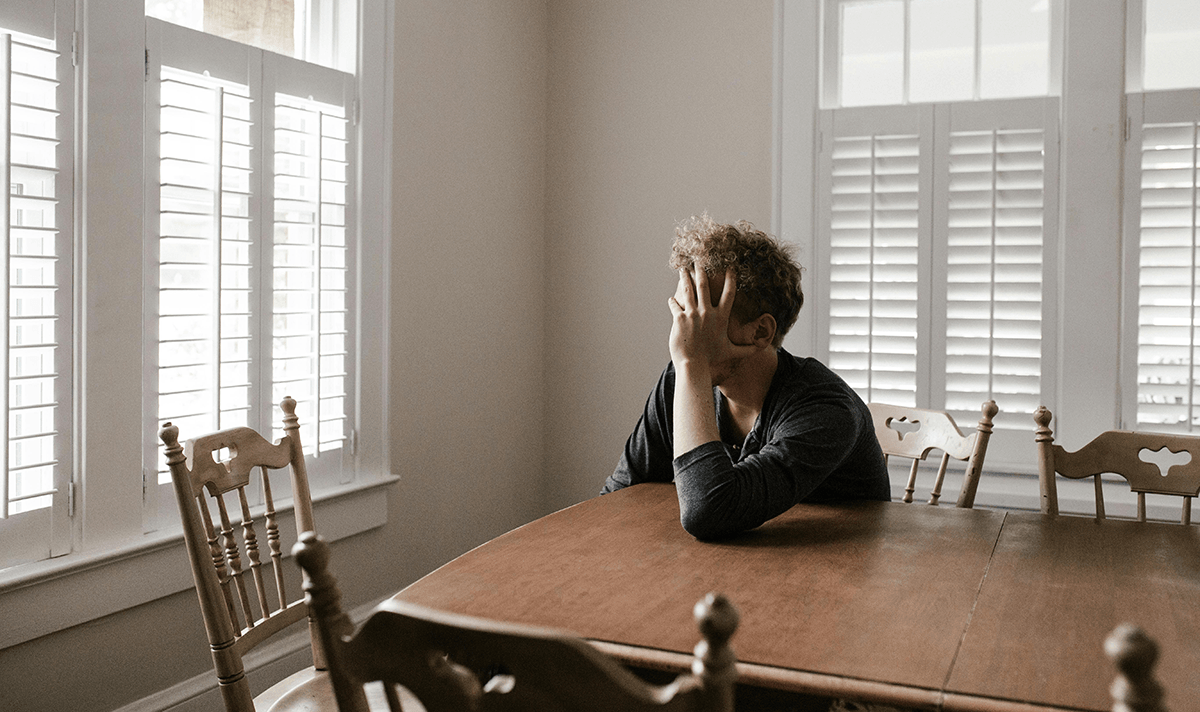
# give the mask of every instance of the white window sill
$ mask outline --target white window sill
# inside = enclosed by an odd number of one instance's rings
[[[78,554],[22,565],[0,572],[0,609],[5,612],[6,624],[0,628],[0,650],[194,587],[180,529],[170,532],[156,532],[118,549]],[[313,494],[314,516],[322,536],[331,542],[381,526],[387,521],[387,491],[400,477],[389,475],[373,481],[352,484]],[[295,538],[294,514],[289,504],[278,509],[284,555],[288,557]]]

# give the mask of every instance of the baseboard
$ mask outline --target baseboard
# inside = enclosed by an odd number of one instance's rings
[[[309,632],[302,624],[295,631],[271,640],[251,651],[243,660],[252,694],[257,695],[285,677],[312,664]],[[112,712],[209,712],[224,709],[214,670],[210,670],[117,709]],[[388,597],[383,597],[354,608],[349,614],[355,622],[365,619],[376,606]]]

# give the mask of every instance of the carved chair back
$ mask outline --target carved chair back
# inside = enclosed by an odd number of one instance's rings
[[[1100,475],[1107,473],[1123,476],[1137,496],[1137,520],[1146,521],[1146,493],[1179,496],[1183,498],[1181,520],[1185,524],[1190,524],[1192,499],[1200,493],[1200,436],[1113,430],[1102,433],[1075,452],[1069,452],[1055,443],[1049,424],[1053,414],[1042,405],[1034,414],[1042,513],[1059,514],[1055,474],[1071,479],[1093,478],[1097,519],[1105,519],[1105,507]],[[1188,453],[1178,458],[1187,461],[1163,466],[1152,460],[1158,453]]]
[[[244,673],[243,656],[255,646],[307,615],[300,590],[289,600],[281,565],[281,535],[268,471],[290,467],[297,534],[314,529],[311,500],[295,409],[297,402],[288,396],[280,404],[284,414],[284,436],[274,446],[248,426],[228,429],[180,443],[178,427],[166,422],[160,433],[181,514],[184,538],[223,699],[230,712],[253,711],[254,705]],[[264,531],[261,536],[252,515],[248,491],[253,471],[258,470],[265,507],[263,518]],[[321,670],[323,663],[314,633],[313,659]]]
[[[393,600],[380,604],[356,632],[342,610],[336,581],[328,571],[329,549],[316,534],[305,533],[293,550],[297,563],[305,570],[305,591],[327,655],[329,673],[340,712],[367,712],[363,683],[383,682],[388,704],[394,712],[402,710],[402,692],[417,699],[427,712],[458,710],[576,710],[580,712],[607,710],[654,710],[732,712],[736,659],[728,641],[737,628],[738,612],[723,596],[711,594],[694,607],[702,638],[691,671],[665,686],[650,685],[580,638],[556,631],[453,614]]]
[[[940,450],[942,454],[935,481],[928,504],[938,505],[948,464],[951,458],[967,462],[963,483],[957,503],[958,507],[969,508],[973,506],[990,436],[993,428],[993,419],[999,410],[994,400],[988,400],[981,405],[981,417],[974,432],[964,435],[948,412],[899,406],[875,402],[869,403],[876,433],[887,462],[895,456],[912,460],[902,501],[912,502],[919,465],[933,450]]]

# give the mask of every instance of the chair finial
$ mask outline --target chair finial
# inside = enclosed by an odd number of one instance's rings
[[[709,593],[694,606],[694,616],[702,634],[706,639],[723,644],[729,640],[737,629],[740,618],[739,610],[722,594],[718,593]]]
[[[994,418],[999,412],[999,407],[994,400],[989,399],[981,404],[981,413],[982,417],[981,422],[985,422],[989,425],[991,425]]]
[[[732,709],[733,684],[736,677],[736,656],[729,642],[738,627],[740,615],[737,609],[723,594],[709,593],[694,606],[694,616],[703,638],[695,647],[691,672],[702,680],[701,684],[711,689],[720,690],[719,694],[727,698],[725,708]]]
[[[330,551],[328,544],[314,531],[302,532],[292,550],[294,558],[305,574],[302,586],[310,613],[315,618],[330,621],[333,629],[342,632],[348,622],[341,608],[341,594],[335,578],[329,571]]]
[[[1104,643],[1104,651],[1119,671],[1110,688],[1114,703],[1113,712],[1161,712],[1165,709],[1162,705],[1163,689],[1154,677],[1153,670],[1158,657],[1158,645],[1145,632],[1135,625],[1123,624],[1112,631]]]
[[[159,437],[166,447],[165,451],[165,455],[168,467],[174,464],[185,462],[186,459],[183,452],[183,448],[178,440],[179,432],[179,428],[172,423],[168,421],[163,426],[159,433]]]

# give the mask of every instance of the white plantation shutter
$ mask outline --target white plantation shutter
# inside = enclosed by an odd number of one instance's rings
[[[918,206],[918,140],[915,135],[835,137],[832,150],[832,195],[830,235],[829,364],[868,399],[913,406],[916,398]]]
[[[163,66],[160,81],[160,156],[159,223],[158,420],[177,424],[181,432],[195,436],[216,430],[250,424],[252,354],[253,254],[251,214],[253,172],[250,164],[252,128],[249,87]],[[160,483],[169,482],[169,475],[160,462]]]
[[[57,41],[0,30],[0,183],[4,188],[4,200],[0,204],[0,226],[4,239],[2,279],[4,328],[0,332],[4,353],[0,440],[3,480],[0,490],[0,566],[67,553],[70,543],[72,392],[71,354],[71,287],[72,159],[70,109],[73,95],[69,54]]]
[[[840,109],[822,112],[820,174],[821,226],[828,230],[821,261],[828,275],[817,275],[823,333],[828,333],[827,363],[856,389],[865,400],[949,410],[964,425],[977,421],[982,401],[994,398],[1001,407],[996,429],[1028,431],[1028,421],[1048,386],[1042,367],[1048,351],[1045,286],[1047,244],[1052,244],[1057,215],[1046,191],[1056,189],[1057,138],[1050,126],[1057,104],[1051,98],[931,106]]]
[[[147,125],[156,129],[147,144],[147,175],[158,176],[147,197],[156,279],[148,286],[156,331],[146,358],[157,366],[146,431],[152,438],[165,421],[175,423],[185,439],[242,424],[281,437],[283,416],[277,404],[287,395],[295,398],[313,488],[344,481],[354,473],[345,461],[352,453],[352,260],[350,113],[354,77],[148,18],[147,36],[151,54],[148,83],[157,89],[157,112],[147,109]],[[146,470],[158,473],[156,498],[147,497],[146,528],[161,527],[176,515],[160,445],[154,437],[145,446]]]
[[[1137,281],[1136,427],[1151,430],[1189,432],[1200,428],[1196,387],[1197,307],[1200,303],[1197,291],[1197,252],[1200,227],[1197,172],[1200,168],[1200,126],[1200,97],[1196,91],[1184,91],[1131,97],[1131,135],[1127,149],[1132,153],[1126,186],[1140,186],[1140,190],[1130,190],[1132,204],[1126,203],[1135,234]]]
[[[347,415],[348,318],[347,207],[348,182],[347,121],[345,108],[277,93],[275,111],[274,248],[272,373],[274,401],[291,394],[305,411],[317,415],[301,423],[301,437],[307,453],[317,454],[342,448],[348,436]],[[282,433],[282,418],[277,418],[276,426]]]
[[[1044,241],[1053,231],[1052,211],[1046,209],[1045,193],[1047,165],[1042,101],[1009,103],[1007,113],[988,108],[982,122],[994,126],[980,130],[949,130],[947,158],[939,161],[937,182],[945,184],[946,217],[934,230],[945,233],[945,407],[962,423],[978,420],[981,402],[994,398],[1001,407],[996,427],[1023,430],[1042,399]]]

